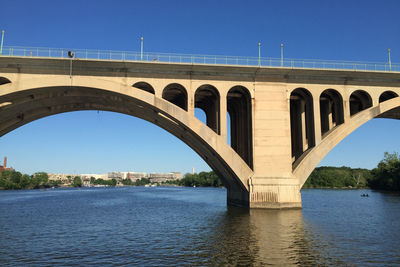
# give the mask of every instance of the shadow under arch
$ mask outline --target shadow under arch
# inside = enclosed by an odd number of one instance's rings
[[[294,169],[302,159],[306,153],[315,146],[315,135],[313,100],[313,96],[307,89],[303,88],[296,88],[291,92],[290,97],[290,121],[292,161]]]
[[[137,88],[144,91],[148,92],[152,94],[155,94],[155,90],[154,89],[149,83],[145,82],[136,82],[136,83],[132,85],[132,87]]]
[[[252,111],[252,101],[250,92],[247,88],[243,86],[238,85],[232,87],[228,92],[226,97],[227,105],[227,112],[228,114],[224,114],[225,117],[229,114],[230,122],[230,128],[231,146],[243,159],[247,163],[250,168],[253,168],[253,153],[252,124],[252,120],[253,116]]]
[[[385,118],[400,119],[400,98],[396,97],[381,103],[379,105],[371,107],[359,112],[351,117],[350,120],[338,126],[322,140],[320,144],[312,149],[302,160],[293,171],[293,175],[299,180],[300,187],[302,187],[311,173],[325,156],[338,144],[346,137],[355,130],[373,118]]]
[[[187,91],[181,84],[175,83],[171,83],[164,88],[162,94],[162,98],[174,104],[182,109],[186,111],[188,111],[188,96]]]
[[[0,77],[0,85],[7,84],[7,83],[11,83],[12,82],[8,79],[4,77]]]
[[[350,115],[353,116],[362,111],[372,106],[373,104],[371,96],[365,91],[363,90],[356,90],[351,94],[349,99],[350,111]]]
[[[6,94],[0,95],[0,103],[10,101],[12,104],[0,109],[0,136],[32,121],[48,116],[66,112],[85,110],[102,110],[126,114],[146,120],[166,130],[188,145],[220,176],[228,190],[228,197],[230,191],[246,193],[248,189],[247,179],[252,175],[252,170],[247,165],[228,145],[223,143],[224,139],[195,118],[180,108],[171,103],[152,94],[141,90],[132,91],[130,86],[113,83],[103,85],[96,84],[97,87],[57,85],[37,87],[33,86],[27,89],[19,90]],[[81,80],[82,84],[89,84],[91,80]],[[44,81],[38,81],[38,84],[43,85]]]
[[[344,122],[343,99],[341,95],[337,90],[333,89],[325,89],[321,94],[319,99],[320,107],[320,113],[321,131],[322,139],[330,131],[335,127],[343,123]]]
[[[398,97],[398,94],[392,91],[386,91],[382,93],[379,98],[379,103],[386,101],[393,98]]]
[[[220,134],[220,96],[218,90],[214,86],[207,84],[199,86],[195,93],[195,108],[199,108],[203,110],[206,116],[206,122],[207,126],[214,130],[218,134]]]

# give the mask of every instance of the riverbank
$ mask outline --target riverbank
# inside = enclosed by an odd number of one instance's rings
[[[400,191],[400,156],[396,153],[385,153],[384,158],[375,169],[371,170],[359,168],[339,167],[317,167],[311,174],[303,186],[303,188],[330,189],[340,189],[344,190],[355,189],[367,189],[367,188],[392,191]],[[0,189],[26,189],[68,186],[76,187],[97,185],[102,186],[116,186],[120,185],[129,186],[138,186],[151,184],[164,185],[172,185],[190,187],[223,187],[222,181],[213,171],[196,173],[192,174],[186,173],[182,179],[168,180],[162,183],[152,183],[148,178],[134,179],[95,179],[94,177],[84,180],[79,176],[69,177],[69,180],[62,183],[58,180],[53,180],[49,181],[47,173],[43,172],[38,172],[31,176],[15,171],[7,171],[0,172]]]

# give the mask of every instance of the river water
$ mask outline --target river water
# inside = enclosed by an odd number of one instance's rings
[[[129,265],[152,266],[217,266],[226,265],[263,266],[267,265],[290,266],[400,266],[400,195],[380,193],[368,190],[302,190],[303,209],[277,211],[240,209],[226,206],[226,190],[218,188],[135,187],[101,188],[5,191],[0,191],[0,266],[21,266],[25,265],[40,266],[103,265],[112,266]],[[361,193],[369,193],[369,198],[361,197]]]

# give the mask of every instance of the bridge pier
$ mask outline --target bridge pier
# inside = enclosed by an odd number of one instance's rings
[[[249,196],[249,192],[241,189],[240,188],[236,188],[228,187],[227,190],[227,205],[232,206],[242,207],[246,207],[246,208],[250,207]]]
[[[297,180],[289,178],[251,178],[249,181],[249,186],[250,192],[237,188],[227,188],[227,204],[233,206],[268,209],[297,209],[302,207],[301,200],[300,186],[297,181]]]
[[[300,187],[296,179],[288,178],[272,178],[258,177],[254,177],[249,180],[249,186],[250,190],[249,195],[249,207],[252,208],[275,209],[301,208],[301,200]]]

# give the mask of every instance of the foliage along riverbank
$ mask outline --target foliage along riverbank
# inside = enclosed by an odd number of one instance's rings
[[[22,174],[19,172],[6,170],[0,173],[0,189],[37,189],[42,188],[57,187],[60,183],[57,181],[49,181],[47,173],[43,172],[38,172],[32,175]]]
[[[302,188],[365,188],[369,187],[369,182],[372,178],[370,170],[366,169],[354,169],[347,167],[317,167],[311,174]]]
[[[400,191],[400,157],[398,153],[388,153],[386,152],[383,159],[374,170],[356,168],[354,169],[347,167],[319,167],[314,170],[302,188],[369,188],[381,190],[396,191]],[[31,189],[55,187],[61,186],[59,181],[49,181],[47,173],[43,172],[39,172],[32,175],[22,174],[16,171],[3,171],[0,175],[0,189]],[[211,172],[203,172],[192,174],[185,174],[183,178],[179,180],[168,181],[161,184],[194,187],[219,187],[223,186],[222,182],[212,170]],[[118,182],[115,179],[107,180],[91,178],[90,184],[95,185],[116,186]],[[121,181],[122,185],[133,186],[138,186],[150,184],[150,180],[146,178],[134,181],[126,179]],[[80,177],[76,176],[70,184],[74,187],[79,187],[83,184]]]
[[[354,169],[347,167],[319,167],[314,170],[302,188],[369,188],[379,190],[396,191],[400,191],[400,157],[398,153],[391,153],[385,152],[383,160],[379,163],[377,167],[371,170],[365,169]]]
[[[179,180],[167,181],[166,184],[175,184],[179,186],[194,187],[219,187],[223,186],[223,184],[220,178],[212,171],[208,172],[203,172],[192,174],[188,174],[190,173],[185,174],[183,178]]]

